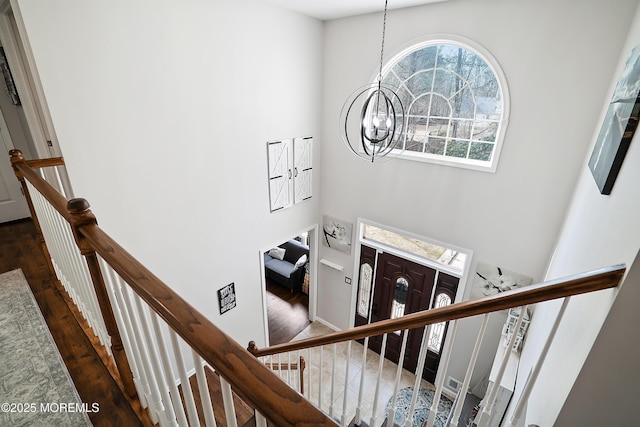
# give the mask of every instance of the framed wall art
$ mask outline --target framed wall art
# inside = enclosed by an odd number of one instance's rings
[[[469,299],[475,299],[531,285],[532,283],[532,278],[528,276],[508,270],[498,266],[494,266],[483,262],[478,262],[475,274],[473,277],[472,286]]]
[[[607,111],[588,164],[592,174],[601,194],[606,195],[610,194],[637,127],[640,111],[640,46],[636,46],[627,60],[621,76],[618,81],[610,102]]]
[[[222,288],[217,291],[218,297],[219,306],[220,314],[223,314],[232,309],[236,307],[236,294],[234,282]]]
[[[324,245],[350,255],[351,252],[353,228],[353,224],[348,222],[337,219],[328,215],[323,215],[323,233],[322,240]]]

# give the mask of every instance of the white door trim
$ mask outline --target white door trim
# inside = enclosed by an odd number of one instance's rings
[[[18,2],[14,0],[0,0],[0,38],[10,65],[15,84],[19,94],[29,129],[31,133],[38,158],[46,158],[54,156],[61,156],[61,151],[58,144],[50,114],[35,63],[34,57],[28,39]],[[50,140],[51,146],[47,145]]]

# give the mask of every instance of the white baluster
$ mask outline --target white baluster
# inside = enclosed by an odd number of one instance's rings
[[[256,427],[267,427],[267,423],[266,419],[263,415],[256,411],[255,410]]]
[[[105,281],[105,286],[107,290],[115,316],[118,327],[122,340],[123,345],[132,375],[138,396],[142,396],[139,378],[138,362],[134,356],[134,351],[130,339],[131,332],[129,328],[128,321],[124,319],[128,314],[123,311],[123,306],[122,301],[118,299],[118,285],[115,280],[115,273],[111,267],[100,257],[98,257],[99,264]]]
[[[407,418],[405,422],[405,427],[412,427],[413,417],[422,379],[422,375],[426,358],[428,345],[427,338],[430,334],[432,325],[427,325],[424,329],[419,352],[418,362],[415,373],[415,379],[412,396]],[[429,410],[435,412],[433,406]]]
[[[366,337],[364,341],[362,359],[362,365],[360,379],[358,398],[356,410],[355,415],[355,424],[360,425],[362,420],[361,411],[364,389],[365,374],[366,366],[367,353],[369,337]]]
[[[203,365],[203,361],[199,355],[192,349],[192,354],[195,367],[199,393],[206,425],[208,427],[216,427],[216,423],[208,385]]]
[[[377,426],[377,417],[378,403],[381,385],[382,375],[384,364],[386,348],[386,345],[388,334],[384,334],[382,342],[381,353],[380,352],[378,371],[374,401],[373,402],[371,422],[370,425],[373,426]],[[367,344],[365,341],[365,348],[367,348]]]
[[[446,374],[450,361],[450,357],[452,352],[450,348],[445,354],[443,359],[440,364],[439,369],[441,373],[438,379],[436,386],[436,391],[434,395],[433,400],[432,408],[438,408],[444,384],[445,378],[444,372]],[[452,329],[449,334],[451,342],[455,342],[455,338],[457,330],[458,325],[458,321],[454,320],[452,324]],[[433,427],[435,423],[436,411],[430,411],[427,423],[427,427]]]
[[[563,317],[571,297],[566,297],[564,300],[540,355],[537,361],[525,383],[524,387],[508,425],[508,427],[513,427],[517,426],[524,411],[533,387],[534,386],[552,343],[560,323]]]
[[[144,370],[145,377],[148,383],[149,391],[147,397],[147,401],[149,405],[150,415],[154,424],[160,422],[160,418],[164,412],[158,386],[157,380],[151,368],[152,365],[149,356],[150,349],[147,348],[139,320],[144,313],[137,311],[133,301],[136,297],[132,296],[127,286],[123,287],[123,296],[131,321],[136,343],[140,353],[141,361],[140,367]]]
[[[222,393],[225,415],[227,423],[227,427],[238,427],[232,393],[231,386],[224,378],[220,376],[220,385]]]
[[[134,324],[135,320],[132,313],[127,305],[127,301],[124,295],[127,286],[115,271],[111,270],[110,275],[114,285],[114,293],[120,309],[129,341],[132,358],[133,362],[132,366],[136,367],[137,371],[134,372],[134,380],[139,386],[139,399],[144,407],[150,407],[148,399],[151,394],[150,387],[144,366],[144,362],[141,353],[136,337],[135,332],[136,325]]]
[[[387,424],[389,425],[393,425],[395,418],[395,409],[397,402],[397,396],[399,389],[400,381],[402,372],[407,341],[408,335],[409,330],[405,330],[401,333],[403,334],[403,338],[401,346],[401,352],[399,358],[396,372],[396,376],[394,386],[394,392],[391,400],[391,404],[389,412],[387,418],[389,420]]]
[[[153,312],[151,312],[152,327],[155,333],[156,342],[158,347],[165,376],[170,390],[170,394],[169,398],[174,410],[174,412],[178,425],[187,425],[187,421],[182,404],[179,391],[176,383],[176,379],[172,369],[167,349],[157,315]]]
[[[189,424],[192,426],[199,426],[200,424],[196,406],[188,375],[185,366],[181,348],[180,347],[177,334],[171,329],[169,329],[169,333],[173,351],[179,375],[186,408],[187,408],[187,414],[189,418]]]
[[[135,300],[139,315],[139,320],[142,327],[144,339],[145,339],[151,363],[151,369],[154,375],[155,380],[158,386],[163,409],[162,415],[167,425],[177,425],[170,397],[168,391],[167,380],[164,375],[158,356],[159,343],[154,343],[152,329],[149,325],[148,318],[149,314],[145,311],[146,303],[144,306],[141,298],[136,295]],[[155,315],[152,312],[150,316]],[[161,420],[161,425],[164,425]]]
[[[307,349],[308,358],[309,370],[306,381],[307,381],[307,386],[305,390],[306,390],[307,394],[307,399],[311,401],[311,383],[312,369],[312,365],[311,348]]]
[[[296,360],[298,364],[297,376],[294,379],[295,387],[298,392],[300,392],[302,383],[303,374],[303,370],[301,357],[300,350],[296,350]]]
[[[458,399],[452,416],[450,426],[453,427],[457,427],[464,402],[475,366],[479,352],[486,329],[489,317],[489,313],[486,313],[483,317],[483,321],[477,338],[467,370],[463,384],[459,393],[460,398]]]
[[[322,399],[323,377],[323,346],[320,346],[319,350],[320,352],[320,360],[318,370],[318,376],[319,374],[318,383],[318,406],[317,406],[321,411],[322,409]]]
[[[287,352],[287,364],[286,381],[289,386],[292,386],[291,371],[292,370],[291,365],[291,352]]]
[[[508,350],[506,351],[497,373],[494,383],[490,391],[485,403],[478,422],[478,427],[485,427],[488,423],[493,410],[498,391],[508,364],[509,359],[513,350],[518,333],[527,310],[528,306],[521,307],[521,311],[515,325],[514,331],[510,338],[507,346]]]
[[[331,395],[329,411],[329,417],[333,417],[335,409],[335,376],[336,370],[337,348],[337,343],[333,343],[333,358],[332,363],[331,386]]]
[[[346,427],[346,415],[348,399],[349,372],[350,368],[351,358],[351,347],[352,341],[347,341],[347,354],[345,375],[345,379],[343,399],[343,405],[341,419],[341,423],[342,427]]]

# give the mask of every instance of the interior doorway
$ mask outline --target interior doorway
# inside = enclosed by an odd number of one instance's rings
[[[267,250],[261,251],[265,322],[265,333],[268,345],[273,345],[288,342],[305,329],[315,317],[315,278],[317,226],[277,244]]]

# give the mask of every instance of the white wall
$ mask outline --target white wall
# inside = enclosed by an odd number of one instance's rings
[[[275,214],[269,214],[266,141],[312,134],[321,145],[320,123],[322,22],[258,1],[149,0],[88,2],[81,0],[20,0],[20,6],[50,109],[76,194],[89,200],[101,226],[171,287],[244,346],[251,339],[264,346],[259,250],[280,242],[315,223],[320,191],[317,178],[313,200]],[[235,281],[238,308],[219,316],[216,290]]]
[[[551,279],[595,268],[626,262],[628,268],[638,268],[634,263],[640,247],[640,186],[640,142],[635,135],[611,194],[607,197],[600,194],[587,165],[593,144],[582,159],[580,177],[547,273],[547,278]],[[622,348],[610,348],[611,353],[637,349],[637,330],[630,328],[619,331],[617,337],[597,336],[605,319],[636,316],[638,298],[631,307],[617,299],[637,297],[637,292],[624,289],[628,286],[637,286],[637,275],[634,283],[624,283],[622,290],[609,290],[572,298],[529,401],[526,424],[553,425],[567,396],[571,396],[570,404],[562,410],[566,420],[590,406],[587,401],[575,402],[581,396],[588,396],[588,391],[575,382],[594,342],[619,339],[622,344],[628,336],[627,344]],[[547,336],[558,311],[560,302],[553,302],[537,306],[523,354],[520,375],[525,376],[539,352],[540,347]],[[632,48],[640,43],[640,11],[628,13],[635,18],[624,47],[615,62],[617,67],[609,79],[609,89],[600,100],[601,115],[591,126],[591,141],[595,142],[614,87]],[[611,357],[609,363],[598,365],[597,369],[608,372],[612,378],[631,374],[624,363],[619,364]],[[604,384],[600,391],[604,397],[608,390],[618,396],[625,396],[624,383],[618,389],[610,384]],[[628,421],[636,415],[627,406]],[[561,423],[557,425],[585,425]],[[588,371],[582,375],[596,374]]]
[[[379,56],[382,13],[330,21],[325,24],[324,131],[321,178],[322,212],[353,222],[359,217],[472,250],[476,259],[531,276],[537,281],[542,279],[585,157],[610,82],[637,0],[619,1],[614,8],[605,2],[562,1],[457,0],[419,7],[389,11],[384,55],[388,59],[412,42],[429,34],[452,33],[474,40],[493,54],[505,72],[511,96],[511,115],[499,166],[495,174],[402,160],[376,164],[365,163],[351,155],[339,136],[338,119],[343,102],[352,91],[370,81],[375,74]],[[347,266],[343,275],[324,280],[331,273],[319,272],[324,301],[335,297],[333,305],[319,307],[319,316],[340,327],[349,326],[349,289],[342,276],[354,276],[353,260],[322,246],[320,256]],[[458,332],[460,345],[475,340],[476,320]],[[492,351],[485,351],[476,375],[491,364]]]
[[[555,425],[562,426],[621,426],[633,424],[637,416],[637,406],[640,401],[640,370],[637,365],[640,358],[640,336],[636,329],[640,322],[640,311],[637,306],[640,299],[640,254],[630,266],[628,275],[613,304],[605,322],[556,420]]]

